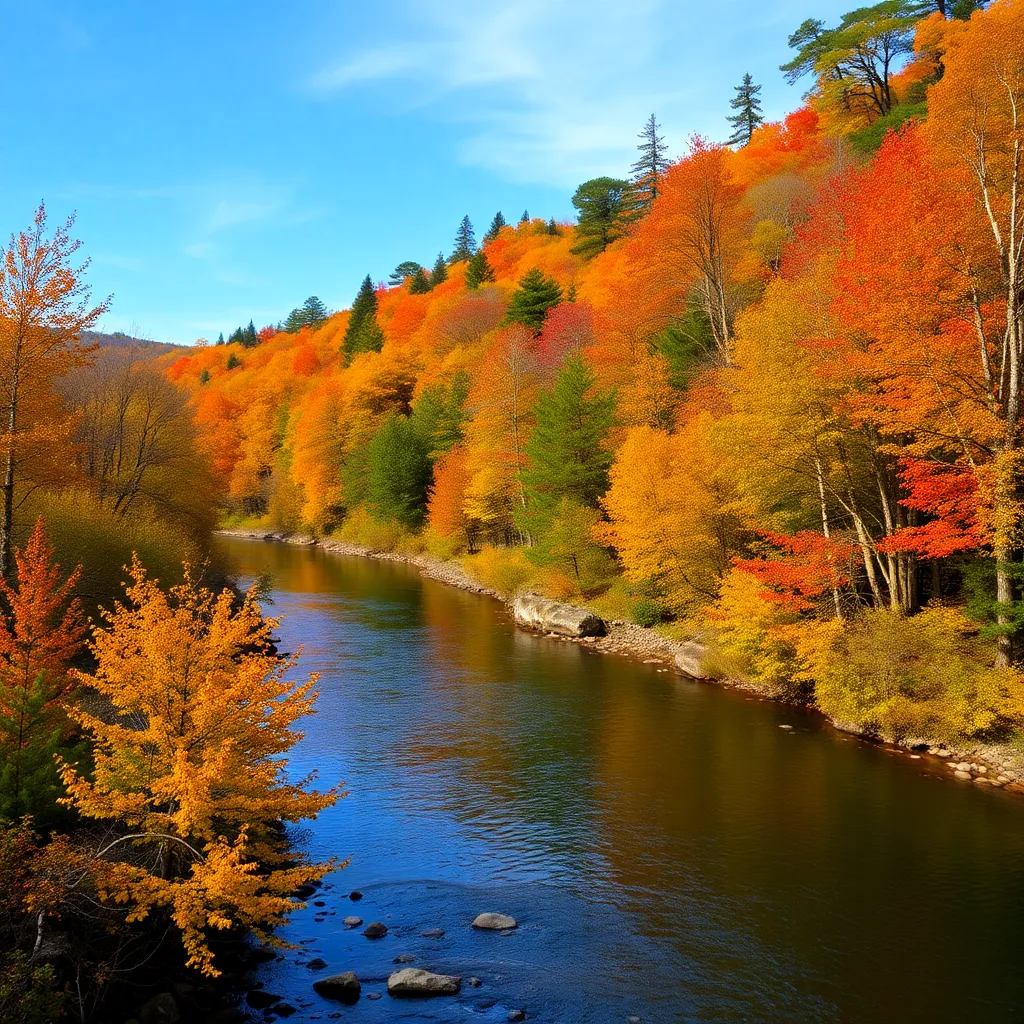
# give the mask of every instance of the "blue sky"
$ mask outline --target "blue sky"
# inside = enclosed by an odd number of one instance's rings
[[[431,262],[440,248],[449,251],[461,215],[469,213],[480,236],[498,208],[514,222],[526,207],[533,216],[572,217],[570,198],[578,182],[603,174],[624,175],[635,156],[636,134],[653,110],[674,156],[683,152],[690,132],[724,139],[731,89],[747,70],[762,84],[765,113],[775,119],[798,104],[801,88],[786,85],[776,67],[787,58],[786,37],[807,16],[833,20],[850,2],[722,0],[700,5],[672,0],[526,0],[504,3],[458,0],[389,0],[385,3],[272,0],[154,4],[97,0],[0,0],[0,130],[0,234],[27,226],[36,203],[44,198],[54,221],[77,211],[77,233],[93,262],[89,278],[97,295],[115,295],[105,330],[137,330],[152,339],[190,342],[254,319],[258,326],[278,320],[312,293],[334,308],[347,307],[365,273],[380,281],[403,258]]]

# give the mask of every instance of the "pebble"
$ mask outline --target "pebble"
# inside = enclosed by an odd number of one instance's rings
[[[353,890],[349,895],[350,900],[357,901],[363,899],[363,893],[357,890]]]
[[[417,958],[414,955],[406,953],[407,954],[400,954],[393,959],[393,963],[398,964],[402,964],[415,962]]]
[[[480,979],[476,977],[470,977],[468,980],[468,984],[472,987],[480,987],[482,983]]]
[[[369,939],[378,939],[387,935],[388,931],[388,927],[380,922],[373,922],[364,929],[363,934]]]
[[[955,778],[962,780],[969,781],[972,777],[969,772],[960,770],[956,770],[954,773]]]
[[[778,729],[787,730],[792,730],[793,727],[791,725],[787,725],[783,724],[785,725],[779,725]]]
[[[526,1012],[521,1009],[514,1009],[509,1012],[506,1019],[510,1022],[519,1022],[526,1019]]]
[[[348,916],[343,919],[343,924],[347,927],[351,928],[359,926],[363,923],[363,919],[357,916]]]
[[[381,993],[374,993],[370,993],[367,995],[367,999],[374,1001],[382,999]]]
[[[422,933],[422,937],[429,938],[442,938],[446,933],[444,928],[432,928]]]

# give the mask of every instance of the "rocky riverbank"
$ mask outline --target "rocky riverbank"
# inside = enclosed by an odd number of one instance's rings
[[[618,620],[606,621],[604,636],[568,636],[563,631],[539,630],[553,640],[583,645],[589,649],[607,654],[634,658],[655,666],[659,672],[672,672],[715,684],[747,691],[758,699],[787,703],[797,703],[792,698],[751,681],[714,678],[701,668],[702,647],[692,641],[672,640],[648,628]],[[956,747],[922,738],[904,743],[891,743],[867,734],[857,726],[828,719],[837,730],[858,735],[867,742],[880,743],[915,759],[929,758],[944,763],[951,778],[1024,794],[1024,752],[1009,744],[984,744]],[[318,547],[326,551],[412,565],[425,577],[462,590],[492,597],[507,603],[504,595],[482,585],[467,573],[460,563],[437,558],[426,553],[414,554],[375,550],[359,544],[301,533],[288,533],[256,528],[227,528],[217,532],[223,536]],[[821,715],[820,710],[808,708],[809,713]]]

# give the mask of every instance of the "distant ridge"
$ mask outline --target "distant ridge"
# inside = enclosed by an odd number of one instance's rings
[[[125,348],[133,346],[156,355],[176,350],[185,346],[133,337],[122,332],[107,333],[91,331],[84,331],[81,336],[84,344],[91,345],[98,345],[105,348]]]

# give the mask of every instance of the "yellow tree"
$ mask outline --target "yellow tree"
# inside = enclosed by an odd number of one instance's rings
[[[3,435],[0,450],[0,574],[7,575],[10,567],[16,487],[23,471],[53,455],[53,448],[68,445],[72,424],[59,414],[60,406],[52,387],[54,378],[82,360],[86,351],[80,340],[82,331],[92,327],[109,306],[107,301],[92,307],[89,289],[83,279],[88,263],[75,267],[72,261],[81,243],[71,238],[72,217],[48,237],[45,206],[39,205],[30,228],[12,236],[6,249],[0,252],[0,429]]]
[[[101,898],[130,905],[130,919],[143,919],[153,908],[166,908],[181,932],[191,965],[216,974],[205,932],[240,925],[265,935],[296,905],[287,896],[297,885],[323,876],[333,865],[304,863],[285,868],[276,824],[309,818],[338,799],[341,790],[309,791],[310,778],[290,779],[285,756],[300,736],[293,724],[313,709],[316,675],[299,684],[289,678],[297,659],[276,656],[270,644],[276,620],[263,618],[252,590],[238,608],[230,591],[216,594],[198,584],[186,566],[185,582],[165,593],[135,559],[126,601],[104,615],[107,629],[96,628],[90,646],[96,662],[95,673],[78,677],[107,699],[117,714],[111,723],[79,708],[74,715],[94,741],[94,769],[89,777],[76,765],[60,764],[69,802],[83,817],[118,822],[123,832],[97,853],[95,873]]]

